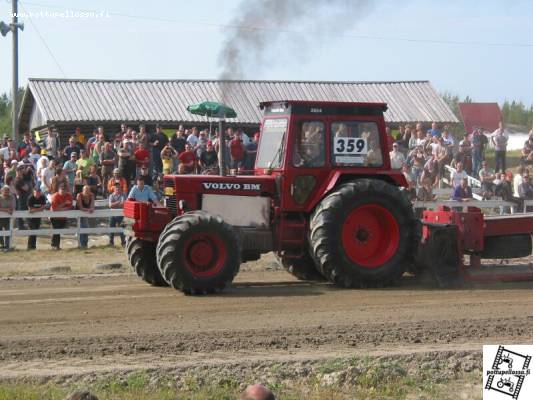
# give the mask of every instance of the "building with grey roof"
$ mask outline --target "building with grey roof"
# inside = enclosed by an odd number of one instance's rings
[[[76,127],[81,127],[84,133],[100,124],[112,132],[117,131],[122,121],[134,126],[140,123],[150,126],[158,123],[165,128],[175,128],[178,124],[203,126],[207,124],[206,118],[191,114],[185,109],[188,105],[204,101],[222,101],[236,110],[237,118],[228,120],[228,124],[256,130],[261,118],[261,112],[258,106],[260,102],[271,100],[315,100],[369,102],[383,102],[388,104],[388,110],[385,114],[386,121],[393,126],[403,123],[422,122],[428,124],[434,121],[441,123],[459,123],[451,110],[428,81],[372,82],[265,81],[173,80],[99,80],[77,79],[42,79],[30,78],[19,115],[20,130],[42,130],[50,126],[55,127],[63,135],[73,133]]]

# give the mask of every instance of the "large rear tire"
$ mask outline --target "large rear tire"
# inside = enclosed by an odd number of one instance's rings
[[[376,287],[389,285],[396,282],[403,274],[413,254],[414,248],[415,221],[411,204],[397,187],[380,180],[360,179],[340,186],[317,206],[311,217],[310,228],[310,241],[312,249],[312,255],[320,272],[334,284],[344,287]]]
[[[314,260],[310,256],[306,254],[302,258],[296,259],[282,259],[281,263],[285,270],[299,280],[304,281],[325,281],[326,279],[318,270],[315,265]]]
[[[234,229],[219,217],[199,210],[183,214],[168,224],[160,236],[156,251],[158,265],[165,280],[174,288],[188,294],[207,294],[217,292],[223,289],[232,282],[239,269],[241,252],[239,239]]]
[[[157,266],[155,254],[155,243],[146,241],[133,237],[129,237],[126,248],[128,259],[132,267],[139,277],[148,283],[154,286],[168,286],[168,284],[163,278]]]

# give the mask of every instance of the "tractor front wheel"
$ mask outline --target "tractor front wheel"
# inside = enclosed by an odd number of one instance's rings
[[[168,285],[163,278],[157,266],[155,254],[155,243],[143,240],[133,237],[129,237],[126,248],[128,259],[132,267],[139,277],[148,283],[154,286],[168,286]]]
[[[400,278],[404,272],[413,252],[414,238],[414,218],[411,204],[397,187],[380,180],[360,179],[342,185],[323,199],[313,212],[310,223],[310,241],[312,249],[312,255],[321,273],[336,285],[344,287],[372,287],[389,285]]]
[[[188,294],[205,294],[217,292],[223,289],[232,282],[240,267],[240,249],[239,240],[233,228],[218,217],[202,211],[192,211],[175,218],[164,230],[160,236],[156,251],[159,268],[165,280],[174,288]]]

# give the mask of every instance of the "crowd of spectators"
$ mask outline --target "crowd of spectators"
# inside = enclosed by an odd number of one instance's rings
[[[181,125],[169,139],[160,126],[156,126],[155,131],[150,132],[141,124],[137,130],[123,123],[118,132],[110,133],[99,127],[93,130],[92,135],[84,135],[78,127],[63,145],[57,131],[51,128],[39,141],[28,131],[18,145],[11,138],[3,138],[0,142],[0,187],[2,191],[0,198],[0,210],[11,213],[15,210],[29,210],[35,212],[48,207],[53,211],[76,209],[88,213],[93,213],[96,199],[107,199],[110,208],[121,208],[126,197],[145,199],[159,204],[162,197],[162,174],[219,174],[218,162],[219,138],[218,131],[213,133],[193,127],[188,129]],[[252,172],[255,161],[258,133],[250,137],[240,129],[229,128],[224,132],[226,141],[226,163],[233,172],[243,174]],[[30,229],[38,229],[41,221],[38,217],[26,220],[17,220],[18,229],[24,229],[26,221]],[[52,227],[59,229],[68,226],[65,218],[51,218]],[[82,228],[92,226],[94,218],[81,218],[80,223]],[[51,246],[56,249],[60,249],[60,235],[53,235]],[[109,222],[112,227],[121,226],[122,217],[113,217]],[[83,234],[78,238],[80,247],[87,247],[87,235]],[[8,230],[8,219],[0,219],[0,230]],[[28,249],[35,249],[35,236],[28,238]],[[9,248],[9,243],[2,239],[0,245],[4,248]],[[114,234],[109,236],[109,244],[114,245]],[[124,247],[125,238],[121,234],[121,243]]]
[[[421,124],[400,126],[396,136],[391,135],[392,149],[390,153],[391,165],[393,169],[401,169],[408,183],[412,201],[432,201],[436,199],[434,189],[443,187],[445,181],[451,188],[451,200],[466,201],[473,197],[472,182],[479,183],[482,199],[489,199],[497,197],[507,201],[533,200],[533,194],[527,166],[533,162],[533,129],[531,130],[521,153],[521,165],[515,175],[507,167],[507,147],[509,136],[502,123],[493,133],[487,133],[480,127],[475,127],[472,133],[466,133],[458,140],[453,136],[449,127],[445,126],[441,129],[435,121],[429,130],[424,130]],[[489,167],[486,160],[486,154],[489,144],[494,150],[494,170]]]

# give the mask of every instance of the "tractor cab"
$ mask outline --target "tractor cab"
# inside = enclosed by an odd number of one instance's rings
[[[281,177],[282,209],[289,211],[308,211],[314,207],[321,196],[335,185],[337,180],[356,175],[383,175],[385,179],[403,186],[404,182],[400,173],[391,171],[383,114],[388,106],[380,103],[355,103],[292,101],[281,101],[260,103],[264,114],[255,167],[255,175],[264,175],[269,174]]]

